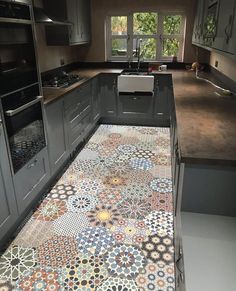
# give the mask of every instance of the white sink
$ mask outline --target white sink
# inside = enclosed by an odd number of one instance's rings
[[[130,74],[132,75],[119,75],[117,84],[118,92],[126,92],[130,93],[139,92],[149,92],[153,93],[154,89],[154,76],[148,75],[134,75]]]

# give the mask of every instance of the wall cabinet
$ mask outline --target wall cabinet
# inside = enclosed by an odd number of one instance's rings
[[[46,33],[46,40],[48,45],[69,45],[84,44],[90,42],[90,28],[91,24],[90,7],[90,0],[54,0],[48,1],[43,1],[45,11],[48,15],[61,21],[67,22],[72,25],[47,25],[45,29]]]
[[[235,38],[236,30],[236,0],[214,1],[209,0],[209,1],[198,0],[197,10],[196,13],[192,38],[192,43],[196,45],[204,48],[210,50],[215,50],[226,54],[231,57],[236,58],[236,42]]]
[[[228,53],[235,54],[236,52],[236,42],[235,38],[236,28],[236,18],[235,20],[236,14],[235,16],[236,10],[236,0],[223,0],[225,1],[220,1],[219,5],[219,14],[217,26],[217,34],[215,38],[214,42],[212,46],[214,48]]]
[[[17,220],[18,214],[13,184],[10,168],[5,140],[4,136],[3,129],[1,122],[0,123],[0,202],[0,241],[2,241],[7,233]]]

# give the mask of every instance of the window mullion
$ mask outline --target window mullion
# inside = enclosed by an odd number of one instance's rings
[[[132,57],[133,53],[132,55],[133,45],[133,15],[131,12],[129,15],[128,13],[127,24],[127,35],[128,33],[127,40],[127,56],[128,60],[132,60]]]

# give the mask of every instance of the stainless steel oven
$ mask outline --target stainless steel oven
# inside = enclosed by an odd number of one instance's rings
[[[4,114],[5,124],[13,170],[15,174],[19,170],[32,158],[46,146],[45,134],[44,129],[42,109],[42,98],[39,94],[39,89],[37,85],[33,85],[21,90],[20,90],[1,98],[2,109]]]

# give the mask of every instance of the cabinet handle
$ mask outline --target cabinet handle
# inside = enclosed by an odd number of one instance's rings
[[[232,35],[232,27],[233,19],[233,15],[231,15],[230,14],[229,19],[227,26],[225,27],[226,43],[228,44],[229,41]]]
[[[28,170],[29,169],[33,168],[37,163],[39,161],[36,159],[33,161],[34,162],[27,166]]]
[[[2,124],[2,120],[0,118],[0,137],[2,133],[2,127],[3,129]]]

